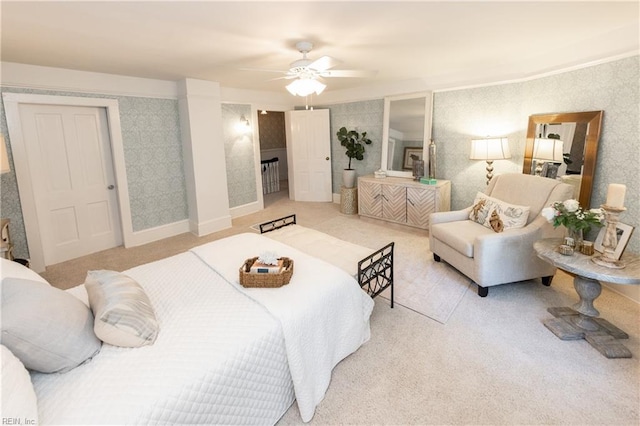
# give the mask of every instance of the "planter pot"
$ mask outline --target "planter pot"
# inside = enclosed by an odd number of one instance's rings
[[[343,172],[343,186],[347,188],[352,188],[355,186],[356,178],[356,171],[352,169],[344,169]]]

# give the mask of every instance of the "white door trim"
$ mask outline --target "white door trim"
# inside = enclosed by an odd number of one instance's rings
[[[106,109],[116,183],[118,190],[118,201],[121,219],[121,226],[124,246],[129,247],[133,245],[133,233],[121,127],[118,100],[111,99],[59,96],[15,93],[3,93],[3,99],[13,158],[27,240],[30,256],[31,268],[38,272],[45,271],[44,249],[38,224],[34,194],[22,131],[21,119],[19,109],[19,104],[34,104],[76,106],[101,107]]]

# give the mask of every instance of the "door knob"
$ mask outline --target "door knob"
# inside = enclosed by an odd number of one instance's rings
[[[330,158],[327,156],[325,159],[328,161]]]
[[[108,190],[112,190],[116,187],[112,184],[108,186],[107,188]]]

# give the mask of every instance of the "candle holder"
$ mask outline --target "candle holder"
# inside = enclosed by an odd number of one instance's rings
[[[626,266],[623,262],[616,259],[614,254],[618,243],[617,232],[617,226],[619,214],[627,210],[625,207],[615,207],[604,204],[600,206],[604,210],[605,214],[606,227],[602,242],[603,250],[603,254],[601,255],[592,257],[592,262],[605,267],[616,269],[621,269]]]

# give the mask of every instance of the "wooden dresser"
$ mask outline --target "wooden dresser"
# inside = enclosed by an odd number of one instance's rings
[[[371,175],[358,178],[358,211],[359,215],[420,228],[427,229],[429,225],[429,214],[434,212],[450,210],[451,181],[445,180],[438,180],[436,185],[429,185],[417,182],[411,179],[394,177],[378,178]]]

